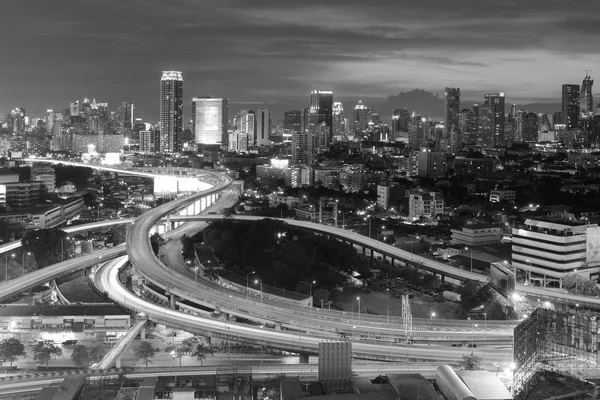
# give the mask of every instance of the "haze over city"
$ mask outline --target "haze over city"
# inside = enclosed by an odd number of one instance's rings
[[[255,107],[265,103],[279,116],[283,110],[306,106],[306,95],[314,88],[327,88],[336,92],[336,100],[355,104],[358,99],[376,107],[385,103],[388,96],[418,88],[442,95],[445,86],[461,87],[463,101],[480,101],[484,92],[502,91],[506,93],[508,103],[559,103],[562,83],[579,83],[585,74],[584,69],[594,69],[600,60],[600,50],[597,45],[600,33],[595,15],[599,7],[595,1],[578,2],[575,8],[562,1],[453,1],[401,2],[388,0],[362,1],[317,1],[287,2],[268,0],[251,1],[229,0],[205,1],[176,0],[170,1],[132,1],[64,0],[52,2],[33,0],[6,2],[2,12],[6,17],[0,29],[3,37],[12,38],[10,56],[4,57],[2,65],[3,80],[0,106],[3,116],[18,103],[32,114],[40,114],[49,108],[59,108],[84,96],[94,97],[115,105],[125,100],[135,102],[147,119],[158,119],[157,82],[161,70],[182,70],[187,81],[184,97],[186,120],[192,96],[228,97],[232,110]]]

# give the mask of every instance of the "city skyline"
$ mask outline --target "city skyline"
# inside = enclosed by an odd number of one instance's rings
[[[187,76],[183,115],[189,121],[191,98],[205,96],[229,98],[233,108],[259,108],[266,104],[280,116],[282,109],[300,108],[308,103],[305,95],[314,89],[329,88],[336,93],[336,100],[354,104],[360,99],[367,104],[417,87],[442,95],[444,87],[458,87],[465,102],[480,98],[486,92],[505,92],[510,103],[560,102],[562,84],[580,84],[587,68],[594,75],[600,56],[594,45],[600,33],[591,15],[597,8],[590,3],[568,8],[558,2],[496,3],[491,2],[413,5],[381,0],[369,3],[345,1],[342,6],[309,0],[296,5],[265,0],[249,2],[230,0],[197,2],[180,0],[170,3],[132,1],[122,4],[88,0],[84,6],[73,0],[61,0],[43,13],[35,12],[44,5],[38,0],[11,3],[4,14],[13,16],[0,28],[4,36],[23,31],[13,49],[13,57],[4,63],[3,72],[12,78],[4,86],[0,109],[5,114],[17,105],[25,107],[30,115],[40,115],[48,108],[56,108],[85,95],[116,105],[129,100],[149,119],[158,120],[159,108],[156,101],[156,79],[162,70],[180,70]],[[156,53],[169,54],[168,62]],[[24,19],[28,22],[26,31],[22,29]]]

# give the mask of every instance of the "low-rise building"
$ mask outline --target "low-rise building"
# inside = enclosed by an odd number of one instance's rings
[[[289,209],[293,209],[299,203],[300,199],[296,197],[290,196],[286,196],[278,194],[273,194],[269,196],[269,207],[273,208],[274,207],[278,207],[284,203]]]
[[[472,224],[464,226],[459,230],[455,229],[451,229],[452,241],[453,244],[459,244],[471,247],[481,246],[499,243],[503,236],[502,228],[493,224]]]
[[[516,198],[516,191],[512,190],[493,190],[489,192],[491,193],[489,198],[490,202],[500,202],[505,201],[509,202],[514,203],[514,202]]]
[[[101,305],[88,305],[84,306],[76,305],[61,306],[29,305],[4,305],[0,307],[0,331],[38,330],[53,331],[65,330],[76,332],[99,329],[104,330],[125,330],[129,328],[131,323],[130,315],[119,307],[103,304]]]
[[[435,217],[436,215],[444,213],[444,202],[443,195],[438,192],[425,192],[418,190],[414,190],[410,192],[409,199],[409,218],[413,219],[417,219],[421,217]]]

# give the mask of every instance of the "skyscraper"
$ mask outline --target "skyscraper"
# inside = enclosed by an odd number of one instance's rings
[[[450,134],[450,132],[458,130],[459,123],[460,101],[460,88],[451,88],[445,87],[445,94],[444,99],[445,125],[444,132],[446,139]]]
[[[283,128],[290,133],[295,132],[300,132],[302,125],[302,110],[292,110],[284,112],[284,124]]]
[[[250,110],[240,110],[240,116],[241,126],[238,128],[240,132],[246,134],[247,139],[247,143],[246,148],[252,148],[256,146],[256,116],[254,111]]]
[[[132,130],[134,123],[134,104],[130,102],[122,102],[122,104],[118,111],[120,112],[118,116],[120,124],[121,122],[121,127],[126,130]]]
[[[594,111],[593,104],[593,98],[592,89],[594,81],[592,80],[590,76],[586,74],[586,76],[583,81],[581,88],[580,103],[581,111],[590,113]]]
[[[490,143],[492,147],[500,147],[505,145],[505,100],[504,93],[485,93],[485,106],[491,111],[491,141]]]
[[[580,87],[576,84],[564,84],[562,87],[562,108],[563,124],[565,124],[567,130],[577,129],[579,124],[580,108],[579,99]]]
[[[269,137],[271,130],[271,113],[269,109],[256,109],[256,146],[267,146],[270,144]]]
[[[369,110],[360,100],[356,106],[355,105],[353,123],[354,121],[354,133],[359,134],[363,133],[368,127],[368,123],[367,116]]]
[[[228,114],[228,99],[220,98],[200,97],[202,98],[193,98],[192,102],[193,118],[193,124],[196,144],[205,145],[214,145],[227,146],[228,136],[227,128]]]
[[[321,136],[320,140],[323,145],[328,146],[331,142],[333,131],[333,91],[314,90],[311,92],[310,115],[309,125],[320,132]]]
[[[346,133],[345,124],[343,105],[341,102],[334,102],[333,105],[333,123],[332,121],[333,127],[333,134],[339,134]]]
[[[522,140],[528,142],[538,142],[539,119],[538,115],[532,112],[524,114],[522,122]]]
[[[183,82],[182,73],[178,71],[163,71],[161,81],[160,106],[160,129],[161,133],[160,144],[160,152],[175,152],[180,150],[181,144],[181,135],[183,131]]]

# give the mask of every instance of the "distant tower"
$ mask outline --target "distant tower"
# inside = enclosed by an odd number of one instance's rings
[[[580,86],[576,84],[564,84],[562,87],[562,110],[563,122],[566,126],[567,130],[577,129],[579,124],[580,108],[579,98]]]
[[[491,138],[490,144],[494,147],[500,147],[505,145],[505,98],[504,93],[485,93],[485,106],[490,110]]]
[[[354,119],[353,117],[354,125],[354,133],[362,133],[367,129],[368,125],[368,120],[367,118],[369,110],[359,99],[359,103],[355,106],[354,113]]]
[[[256,114],[256,146],[267,146],[270,144],[269,137],[271,130],[271,111],[268,109],[257,109]]]
[[[315,130],[320,132],[320,141],[323,146],[328,146],[331,142],[333,131],[333,91],[313,90],[311,94],[310,112],[309,123],[310,127],[314,127]]]
[[[195,138],[196,144],[207,145],[214,145],[227,146],[228,140],[227,124],[228,118],[228,99],[221,98],[200,97],[192,99],[193,121]]]
[[[175,152],[180,150],[181,146],[181,135],[183,131],[183,82],[182,73],[178,71],[163,71],[161,79],[160,108],[160,128],[161,132],[160,147],[160,152]]]
[[[334,102],[333,105],[332,121],[333,125],[333,133],[338,135],[341,134],[346,133],[345,124],[343,105],[341,102]]]
[[[450,88],[446,87],[445,90],[444,104],[445,120],[444,136],[447,138],[450,134],[450,132],[458,130],[459,123],[460,101],[460,88]]]
[[[593,98],[592,89],[594,81],[592,80],[590,76],[586,74],[586,76],[583,81],[581,88],[580,102],[581,112],[594,112],[593,103]]]

